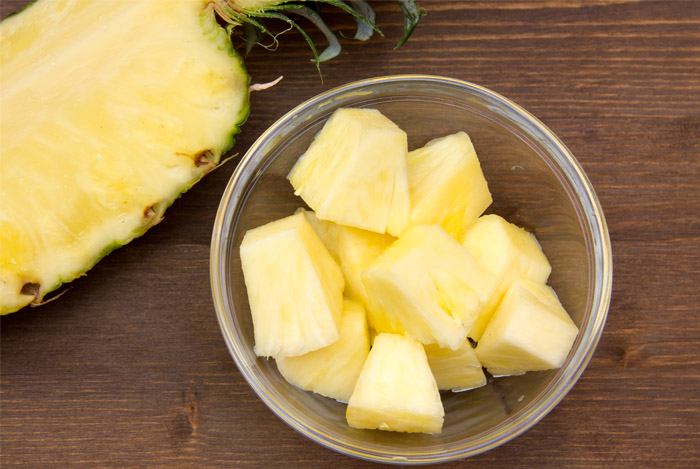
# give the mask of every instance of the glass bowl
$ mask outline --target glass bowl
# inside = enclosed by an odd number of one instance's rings
[[[213,232],[210,269],[214,303],[225,342],[239,370],[263,402],[288,425],[323,446],[348,455],[378,462],[405,464],[425,464],[463,458],[487,451],[521,434],[545,416],[570,390],[591,358],[602,333],[610,301],[612,277],[611,245],[604,216],[592,186],[574,156],[548,128],[518,105],[485,88],[458,80],[433,76],[409,75],[374,78],[351,83],[318,95],[290,111],[260,136],[238,165],[222,197]],[[333,111],[341,107],[365,107],[378,109],[408,133],[409,150],[422,146],[430,139],[464,130],[473,141],[494,200],[489,210],[535,233],[553,267],[549,282],[581,331],[561,369],[492,380],[482,388],[460,393],[442,392],[446,418],[440,435],[398,433],[352,429],[345,421],[346,405],[291,386],[280,375],[273,360],[255,357],[253,329],[239,255],[240,241],[247,230],[292,214],[304,202],[295,195],[285,176]]]

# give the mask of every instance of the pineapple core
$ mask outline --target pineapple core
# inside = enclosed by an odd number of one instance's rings
[[[468,229],[462,242],[469,252],[478,260],[480,264],[493,274],[497,280],[497,285],[493,293],[483,308],[474,324],[469,332],[469,337],[479,341],[498,304],[505,292],[517,278],[524,277],[540,283],[545,284],[551,271],[551,267],[534,235],[496,215],[487,215],[481,217],[472,225]]]
[[[369,338],[365,310],[360,304],[346,298],[343,303],[343,309],[339,339],[331,345],[297,357],[288,357],[278,356],[276,360],[278,368],[283,377],[290,383],[305,390],[309,390],[344,403],[348,402],[369,352]]]
[[[406,166],[407,140],[406,133],[375,109],[342,108],[335,111],[311,144],[292,169],[288,177],[296,192],[315,212],[321,219],[380,233],[388,232],[397,237],[409,223],[410,199]]]
[[[338,340],[344,283],[342,272],[302,213],[296,214],[248,231],[241,244],[240,255],[254,326],[255,351],[258,356],[297,356],[322,348]]]
[[[426,345],[425,350],[429,364],[439,389],[442,390],[463,391],[480,387],[485,385],[487,381],[481,365],[469,341],[465,340],[463,344],[455,351],[445,348],[441,348],[436,345]]]
[[[418,225],[409,228],[378,258],[365,270],[362,277],[368,294],[370,325],[378,332],[388,332],[411,335],[425,344],[437,343],[441,346],[456,350],[461,346],[482,305],[490,296],[495,286],[495,278],[474,259],[469,252],[438,225]]]
[[[399,335],[383,333],[378,335],[365,363],[347,407],[346,415],[349,425],[356,428],[411,432],[440,433],[442,428],[444,413],[437,385],[429,367],[425,352],[419,342],[412,338]]]
[[[456,240],[461,241],[467,226],[477,219],[492,202],[492,197],[475,151],[469,136],[464,131],[432,140],[423,147],[408,153],[407,164],[412,208],[410,219],[411,224],[440,224]]]
[[[388,234],[382,234],[330,222],[318,219],[313,212],[305,211],[308,220],[326,246],[333,257],[340,266],[345,278],[346,288],[344,294],[361,302],[366,309],[369,303],[367,292],[361,277],[362,272],[396,239]]]
[[[562,366],[577,335],[578,329],[560,303],[553,290],[548,286],[525,279],[519,279],[508,289],[476,348],[475,352],[479,360],[493,376],[519,375],[529,371],[536,371],[558,368]]]

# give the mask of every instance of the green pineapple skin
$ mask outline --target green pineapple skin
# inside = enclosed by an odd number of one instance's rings
[[[242,125],[247,121],[250,111],[250,95],[246,86],[246,97],[235,125],[230,131],[226,142],[221,149],[202,149],[202,151],[210,150],[213,156],[212,164],[207,164],[202,171],[189,181],[175,194],[158,202],[153,208],[156,212],[154,216],[146,218],[144,224],[134,229],[129,237],[115,240],[100,251],[79,271],[68,273],[59,277],[55,283],[47,287],[43,285],[36,296],[28,296],[25,304],[21,306],[7,305],[0,298],[0,316],[16,312],[28,305],[35,306],[42,305],[47,294],[55,291],[63,285],[83,276],[101,260],[116,249],[127,244],[136,238],[141,236],[162,220],[165,212],[173,203],[220,163],[222,155],[226,154],[235,144],[235,136],[240,133]],[[200,23],[202,27],[202,33],[221,50],[228,52],[229,56],[237,61],[241,71],[246,79],[246,84],[250,85],[250,79],[243,60],[234,47],[229,34],[217,23],[216,16],[203,11],[200,15]],[[35,0],[16,12],[3,19],[0,24],[10,17],[17,17],[25,13],[33,6],[39,3],[39,0]],[[145,212],[149,207],[144,207]]]

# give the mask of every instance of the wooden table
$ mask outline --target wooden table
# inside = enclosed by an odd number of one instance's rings
[[[364,43],[344,42],[344,54],[323,66],[323,83],[309,60],[310,52],[298,33],[287,33],[275,54],[258,47],[246,60],[253,82],[266,82],[284,74],[279,86],[253,95],[251,115],[234,149],[243,154],[262,131],[293,106],[320,92],[353,80],[380,75],[414,73],[447,75],[484,85],[522,104],[558,134],[580,160],[600,197],[610,229],[615,265],[614,288],[608,322],[596,354],[575,388],[543,421],[510,443],[455,466],[689,466],[700,462],[700,1],[559,1],[423,2],[428,13],[407,45],[398,51],[391,50],[401,33],[402,16],[394,3],[377,3],[377,17],[387,37]],[[4,467],[126,466],[211,467],[368,467],[365,463],[332,452],[305,439],[271,413],[246,384],[227,352],[215,316],[209,285],[208,259],[211,231],[220,196],[235,166],[233,161],[205,178],[169,210],[164,222],[130,245],[110,254],[56,302],[2,318],[0,463]],[[333,13],[328,20],[334,28],[350,32],[353,21]],[[2,17],[22,6],[24,0],[0,2]]]

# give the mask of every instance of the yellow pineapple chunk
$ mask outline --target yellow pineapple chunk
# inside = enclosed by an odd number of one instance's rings
[[[251,230],[246,233],[240,247],[240,256],[254,325],[255,351],[258,356],[298,356],[326,346],[338,340],[344,282],[340,269],[302,213],[298,213]]]
[[[545,285],[525,279],[519,279],[513,283],[504,296],[475,350],[477,357],[492,375],[497,376],[516,375],[531,371],[554,369],[562,366],[577,335],[578,329],[561,305],[553,290]]]
[[[362,279],[362,274],[366,268],[388,248],[396,239],[390,235],[377,233],[337,224],[337,242],[340,265],[346,280],[347,294],[359,300],[366,306],[369,302],[368,295]]]
[[[492,197],[475,151],[469,136],[464,131],[432,140],[423,147],[408,153],[407,164],[412,208],[410,219],[411,224],[440,224],[454,238],[461,241],[467,226],[477,219],[492,202]]]
[[[388,332],[411,335],[425,344],[437,343],[441,346],[455,350],[461,346],[482,305],[490,296],[495,284],[495,278],[475,260],[466,249],[456,241],[439,225],[419,225],[410,227],[378,258],[365,270],[362,277],[368,294],[370,325],[378,332]]]
[[[322,220],[317,217],[314,212],[300,208],[294,213],[303,213],[307,220],[338,265],[340,265],[340,260],[338,254],[337,240],[336,230],[337,224],[326,220]]]
[[[410,199],[406,166],[407,140],[406,133],[378,111],[371,109],[341,108],[335,111],[318,134],[304,155],[300,157],[288,176],[295,191],[315,212],[319,218],[380,233],[388,232],[397,237],[409,223]]]
[[[331,345],[300,356],[292,357],[277,356],[276,360],[279,371],[288,382],[302,389],[309,390],[344,403],[348,402],[369,352],[369,339],[365,309],[358,303],[348,299],[344,299],[339,339]]]
[[[442,428],[444,413],[437,385],[429,367],[425,352],[421,344],[411,337],[384,333],[378,335],[365,363],[348,405],[346,415],[349,425],[356,428],[411,432],[440,433]]]
[[[426,345],[425,350],[429,364],[438,386],[439,390],[463,391],[480,387],[486,385],[486,378],[483,372],[482,367],[469,341],[465,340],[463,344],[457,350],[453,350],[446,348],[442,348],[436,345]]]
[[[305,215],[333,257],[340,266],[345,278],[346,286],[345,295],[359,300],[366,309],[369,305],[366,289],[361,277],[362,273],[378,256],[382,254],[391,243],[397,239],[392,236],[360,229],[318,219],[313,212],[305,211]]]
[[[481,265],[494,274],[497,280],[496,288],[469,332],[469,336],[478,342],[500,300],[505,292],[518,277],[526,277],[542,284],[546,283],[551,271],[551,267],[534,235],[496,215],[487,215],[479,218],[467,231],[462,242],[469,252],[478,260]]]

